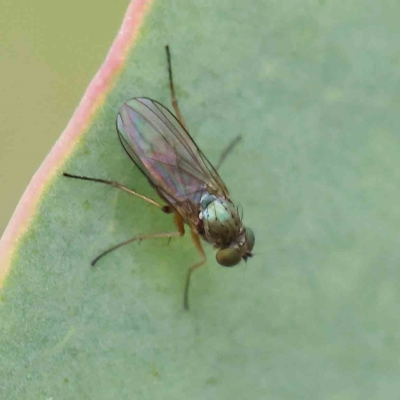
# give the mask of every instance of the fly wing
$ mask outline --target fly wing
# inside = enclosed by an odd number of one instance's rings
[[[117,129],[120,140],[127,153],[164,199],[177,209],[189,212],[192,210],[196,210],[202,196],[206,192],[222,197],[228,198],[229,194],[225,185],[214,168],[194,142],[189,134],[170,111],[156,101],[146,98],[134,98],[126,103],[120,108],[117,120]]]

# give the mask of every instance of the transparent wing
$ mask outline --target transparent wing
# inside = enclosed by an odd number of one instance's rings
[[[196,210],[202,195],[206,192],[222,197],[229,198],[229,193],[225,185],[214,168],[194,142],[188,133],[170,111],[156,101],[146,98],[134,98],[123,105],[120,109],[117,119],[117,131],[122,144],[128,154],[164,199],[177,209]]]

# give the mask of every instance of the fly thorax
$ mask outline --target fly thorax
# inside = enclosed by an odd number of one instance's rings
[[[242,224],[236,207],[229,201],[223,198],[219,198],[213,195],[207,194],[202,196],[200,203],[200,218],[203,222],[205,239],[216,246],[227,246],[237,239],[238,236],[241,231]]]

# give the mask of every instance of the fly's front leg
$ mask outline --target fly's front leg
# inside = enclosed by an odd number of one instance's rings
[[[183,219],[179,213],[175,212],[174,215],[174,223],[178,230],[178,231],[182,237],[183,236],[185,232],[184,223]]]
[[[65,177],[71,178],[79,180],[83,180],[101,183],[114,187],[135,196],[158,208],[162,209],[162,210],[167,213],[171,212],[166,208],[169,206],[163,206],[158,203],[154,200],[146,196],[142,195],[118,182],[98,178],[94,178],[85,176],[75,175],[64,172],[63,175]]]

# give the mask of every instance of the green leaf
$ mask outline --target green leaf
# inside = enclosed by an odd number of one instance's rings
[[[397,204],[400,193],[399,86],[398,17],[400,10],[398,2],[269,1],[191,1],[155,0],[132,3],[116,43],[68,127],[32,181],[2,239],[0,271],[5,278],[1,295],[0,387],[6,399],[373,399],[396,398],[400,390],[399,335],[400,272],[398,252],[400,217]],[[245,137],[220,170],[235,200],[243,206],[245,223],[256,232],[255,257],[245,265],[222,269],[215,261],[215,250],[207,246],[208,263],[194,274],[190,296],[191,310],[185,313],[182,303],[183,286],[187,268],[200,258],[189,238],[149,241],[124,247],[100,261],[96,269],[90,268],[90,260],[108,247],[137,234],[173,231],[173,220],[140,200],[107,186],[62,178],[62,171],[119,181],[145,195],[156,196],[146,181],[125,154],[114,130],[118,107],[133,96],[148,96],[170,107],[164,45],[171,45],[175,80],[181,108],[193,137],[211,161],[216,161],[221,150],[239,133]]]

